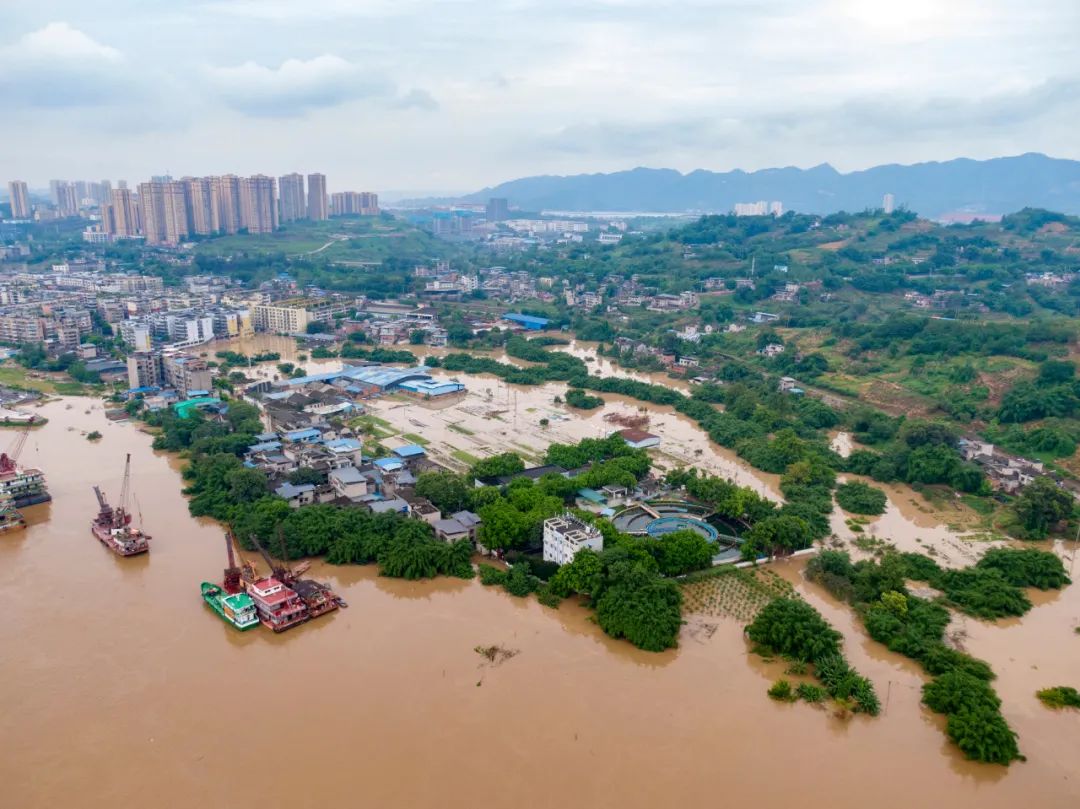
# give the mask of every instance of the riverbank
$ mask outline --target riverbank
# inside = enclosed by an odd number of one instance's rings
[[[804,705],[777,705],[763,693],[783,665],[748,656],[739,621],[712,618],[710,633],[684,627],[679,650],[649,654],[605,637],[573,601],[555,611],[467,580],[408,582],[377,577],[374,568],[314,565],[311,576],[329,581],[352,607],[291,633],[233,632],[201,603],[198,582],[218,576],[225,557],[219,526],[188,516],[176,459],[150,450],[150,438],[131,424],[108,423],[100,406],[77,400],[42,407],[50,420],[26,460],[47,470],[54,502],[28,509],[29,530],[0,541],[0,578],[9,608],[0,636],[7,652],[0,661],[0,726],[13,744],[0,764],[9,805],[107,807],[170,799],[186,803],[216,801],[235,808],[339,802],[362,791],[364,805],[471,807],[494,765],[515,772],[515,803],[636,807],[715,801],[717,776],[728,800],[764,807],[788,806],[820,793],[835,807],[940,805],[997,809],[1035,800],[1041,809],[1065,809],[1080,799],[1080,771],[1070,754],[1075,718],[1044,709],[1033,693],[1080,670],[1080,650],[1066,637],[1080,612],[1080,587],[1053,594],[1027,616],[1004,626],[968,621],[969,651],[993,663],[1007,719],[1018,730],[1029,761],[1006,770],[966,763],[948,746],[935,717],[919,705],[922,677],[915,665],[867,639],[849,610],[801,578],[802,563],[782,563],[774,567],[844,635],[846,656],[879,688],[883,716],[844,722]],[[123,561],[108,554],[89,535],[94,482],[116,492],[126,452],[132,452],[135,492],[154,540],[151,555]],[[324,746],[298,743],[265,789],[250,783],[293,731],[292,717],[318,730]],[[497,643],[520,653],[492,667],[473,648]],[[103,432],[100,444],[69,440],[72,430]],[[919,777],[884,780],[899,767]],[[789,775],[775,778],[779,761]]]

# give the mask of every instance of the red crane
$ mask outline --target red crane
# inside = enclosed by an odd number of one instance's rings
[[[241,592],[242,588],[241,581],[241,572],[240,567],[236,564],[231,533],[227,531],[224,536],[227,550],[228,560],[228,566],[224,569],[223,586],[224,590],[230,594],[235,594]]]
[[[0,454],[0,474],[4,474],[16,472],[18,468],[17,463],[28,437],[33,421],[26,424],[18,433],[12,445],[7,452]]]

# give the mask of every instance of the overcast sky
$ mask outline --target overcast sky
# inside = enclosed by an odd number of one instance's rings
[[[1080,0],[552,0],[40,0],[0,0],[0,180],[23,178],[40,187],[51,178],[125,178],[134,183],[153,174],[325,172],[330,190],[468,191],[520,176],[610,171],[640,166],[722,170],[829,163],[844,171],[884,163],[1039,152],[1080,159]]]

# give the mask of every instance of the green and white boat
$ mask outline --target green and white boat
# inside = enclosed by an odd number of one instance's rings
[[[201,588],[203,599],[221,618],[234,627],[242,631],[258,625],[259,621],[255,605],[250,596],[242,592],[228,595],[221,586],[207,582],[203,582]]]

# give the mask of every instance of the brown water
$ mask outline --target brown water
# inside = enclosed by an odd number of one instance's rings
[[[384,806],[405,807],[646,807],[690,805],[875,807],[1071,807],[1080,802],[1080,716],[1044,710],[1031,693],[1038,687],[1076,681],[1080,673],[1080,586],[1049,597],[1029,617],[1004,627],[969,622],[970,650],[994,663],[1007,719],[1019,730],[1030,761],[1005,770],[964,763],[946,743],[938,719],[918,705],[922,676],[914,665],[866,639],[848,610],[804,582],[797,562],[780,568],[845,635],[851,661],[875,681],[887,709],[881,718],[843,721],[804,705],[777,705],[764,692],[781,667],[748,656],[738,624],[721,619],[712,638],[686,628],[678,651],[650,655],[605,637],[573,603],[554,611],[463,580],[408,583],[378,578],[370,568],[316,568],[348,598],[351,608],[277,637],[260,628],[240,635],[202,605],[198,584],[219,577],[225,558],[218,526],[188,517],[175,461],[150,449],[150,438],[131,425],[107,423],[99,407],[86,414],[87,400],[66,400],[41,409],[51,422],[32,437],[24,459],[46,469],[55,502],[27,510],[32,524],[24,533],[0,536],[0,589],[6,613],[0,629],[0,780],[3,807],[229,806],[234,807]],[[116,497],[125,452],[132,453],[135,489],[154,550],[146,557],[123,560],[108,554],[89,534],[94,482]],[[498,667],[483,666],[473,647],[499,642],[521,653]],[[78,431],[100,429],[104,440],[90,445]]]

